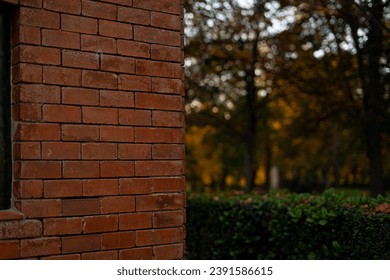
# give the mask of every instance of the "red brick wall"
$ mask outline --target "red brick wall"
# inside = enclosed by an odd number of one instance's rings
[[[14,180],[13,187],[12,209],[0,211],[0,259],[32,258],[45,259],[182,259],[184,255],[184,236],[185,202],[183,168],[183,77],[182,28],[183,8],[181,0],[6,0],[15,6],[12,35],[12,87]]]

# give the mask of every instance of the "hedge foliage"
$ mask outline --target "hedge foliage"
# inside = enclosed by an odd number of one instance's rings
[[[304,194],[273,195],[268,197],[240,197],[215,199],[210,197],[189,195],[187,206],[187,259],[390,259],[390,208],[389,199],[381,197],[374,199],[364,196],[347,197],[332,190],[328,190],[319,196]]]

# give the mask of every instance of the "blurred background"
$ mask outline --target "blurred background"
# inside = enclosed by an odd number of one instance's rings
[[[386,193],[390,188],[390,8],[388,0],[213,0],[185,0],[186,150],[186,174],[188,190],[198,192],[239,191],[249,193],[287,189],[294,192],[319,192],[331,187],[369,192],[373,196]]]

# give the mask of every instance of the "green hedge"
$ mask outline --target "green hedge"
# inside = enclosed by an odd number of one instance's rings
[[[264,198],[250,197],[219,198],[218,200],[209,197],[189,195],[187,206],[187,259],[390,259],[390,214],[382,213],[387,211],[389,200],[382,197],[372,199],[364,196],[346,197],[330,190],[319,196],[312,196],[308,194],[297,194],[275,195]]]

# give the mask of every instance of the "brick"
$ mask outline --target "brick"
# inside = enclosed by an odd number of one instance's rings
[[[179,96],[165,95],[160,94],[142,93],[136,93],[135,96],[135,107],[137,108],[154,109],[169,110],[182,111],[184,104],[183,98]]]
[[[46,236],[61,235],[73,235],[82,233],[82,218],[47,218],[49,219],[44,219],[44,235]]]
[[[20,202],[21,204],[21,210],[27,218],[39,218],[52,217],[56,217],[61,215],[61,201],[57,199],[36,199],[32,200],[24,200]]]
[[[59,65],[61,61],[61,57],[59,49],[44,47],[38,46],[34,46],[22,45],[17,47],[14,52],[20,53],[17,61],[13,60],[16,62],[24,62],[31,63],[40,64]]]
[[[83,253],[81,254],[82,260],[118,260],[118,251],[114,251],[116,250],[112,251],[105,251],[95,252]]]
[[[101,203],[101,212],[102,214],[119,213],[134,212],[135,210],[135,200],[134,196],[113,196],[111,197],[106,197],[102,198]]]
[[[151,159],[151,145],[147,144],[119,144],[118,149],[118,158],[121,159],[129,159],[133,160],[138,159]]]
[[[154,194],[152,195],[141,195],[136,197],[136,211],[145,211],[166,210],[172,210],[181,209],[184,205],[184,199],[182,194]]]
[[[111,195],[113,196],[118,195],[119,184],[117,179],[94,179],[90,180],[84,180],[83,183],[83,196],[107,196]]]
[[[183,259],[184,257],[184,245],[182,244],[169,244],[171,245],[167,245],[157,246],[153,247],[153,251],[156,260],[176,260]]]
[[[24,180],[22,181],[14,181],[13,188],[13,192],[14,194],[16,199],[25,199],[42,198],[43,196],[43,184],[42,180]]]
[[[43,108],[43,120],[47,122],[72,123],[81,123],[81,109],[80,107],[64,105],[44,105]]]
[[[60,128],[58,124],[31,123],[22,123],[17,125],[15,140],[28,141],[38,141],[55,140],[59,140],[60,136]]]
[[[46,46],[50,46],[63,48],[74,49],[80,49],[80,34],[66,31],[58,30],[43,29],[41,32],[42,36],[42,44]]]
[[[44,66],[43,69],[43,82],[47,84],[65,85],[68,86],[80,86],[81,84],[81,70],[77,69],[65,68],[49,66]]]
[[[97,34],[98,28],[98,20],[96,19],[88,18],[80,16],[76,16],[72,15],[62,14],[61,17],[61,26],[62,30],[66,31],[70,31],[85,34]]]
[[[168,128],[148,128],[136,127],[135,130],[135,142],[140,143],[183,143],[183,139],[184,135],[182,129]]]
[[[42,238],[38,239],[22,240],[21,243],[21,257],[25,257],[24,258],[28,257],[43,256],[48,255],[59,254],[61,251],[61,242],[60,238],[55,237],[52,237],[48,238]]]
[[[99,139],[99,128],[98,126],[86,125],[62,125],[61,128],[61,139],[64,141],[98,141]]]
[[[171,227],[175,227],[182,226],[184,222],[184,214],[182,210],[178,211],[171,211],[155,212],[153,215],[153,227],[156,228]]]
[[[151,260],[153,259],[153,255],[152,248],[148,247],[144,247],[146,248],[136,248],[124,250],[121,250],[119,253],[119,259],[124,260]]]
[[[51,161],[22,161],[20,162],[15,162],[15,177],[23,179],[40,179],[61,178],[61,162]]]
[[[67,13],[74,14],[80,14],[81,12],[81,1],[79,0],[72,0],[62,1],[58,2],[57,0],[44,0],[43,2],[43,6],[46,10],[50,10],[54,11]]]
[[[77,51],[70,51],[64,50],[62,53],[62,64],[63,66],[79,68],[86,69],[99,69],[99,55],[94,53],[81,52]]]
[[[13,113],[14,120],[25,121],[31,121],[40,122],[42,119],[42,109],[40,104],[23,103],[13,104],[13,108],[12,115]]]
[[[176,31],[166,30],[164,30],[157,28],[142,26],[134,26],[134,40],[143,42],[152,43],[171,46],[175,46],[180,47],[181,45],[181,39],[180,32]]]
[[[20,242],[16,240],[11,240],[13,241],[0,241],[0,259],[18,259],[20,256]]]
[[[39,142],[22,142],[20,143],[15,143],[13,146],[13,151],[14,159],[18,160],[19,159],[40,159],[41,157],[41,146]]]
[[[152,91],[158,93],[177,94],[181,94],[183,90],[183,82],[179,79],[156,78],[155,78],[152,78]]]
[[[152,0],[133,0],[133,6],[139,8],[150,10],[159,11],[169,13],[178,14],[180,13],[179,9],[180,5],[178,0],[161,0],[157,2],[158,1]]]
[[[62,253],[70,253],[81,252],[96,251],[101,249],[101,235],[95,235],[71,236],[62,238]]]
[[[42,0],[22,0],[18,1],[10,1],[14,3],[12,4],[20,4],[22,6],[27,6],[31,7],[42,8]],[[9,2],[9,0],[4,1],[7,2]]]
[[[121,21],[135,24],[148,25],[150,24],[150,12],[144,10],[126,7],[118,7],[118,20]]]
[[[13,100],[22,102],[41,103],[60,103],[60,88],[56,86],[52,86],[36,84],[23,84],[17,87],[17,97]]]
[[[12,45],[16,45],[22,43],[36,45],[40,45],[41,43],[41,34],[40,29],[41,28],[32,26],[24,25],[20,25],[16,27],[15,26],[11,34],[12,38]]]
[[[119,217],[119,230],[132,230],[145,229],[152,228],[152,214],[150,213],[129,213],[127,214],[120,214]]]
[[[117,75],[113,73],[95,71],[83,70],[82,75],[82,83],[83,87],[86,87],[102,89],[116,89],[118,88],[118,84]]]
[[[117,10],[116,6],[115,5],[107,4],[95,1],[87,1],[83,0],[82,3],[82,14],[86,16],[98,18],[109,19],[116,20]]]
[[[101,106],[110,107],[120,107],[129,108],[134,107],[134,93],[125,91],[111,91],[103,90],[101,91],[100,92],[100,104]]]
[[[62,212],[63,216],[80,216],[91,215],[100,214],[100,200],[98,199],[92,199],[94,198],[89,199],[85,198],[87,199],[67,199],[63,200],[62,207]]]
[[[153,122],[153,126],[166,127],[183,127],[184,125],[184,116],[182,112],[178,112],[158,111],[153,111],[153,118],[152,116]]]
[[[175,63],[156,61],[141,60],[137,60],[136,63],[136,73],[142,75],[162,77],[173,78],[181,78],[183,72],[183,68],[182,67],[179,63]]]
[[[80,153],[80,144],[78,143],[73,143],[53,142],[46,142],[42,143],[42,158],[45,159],[53,159],[57,160],[66,159],[79,159],[81,158]]]
[[[185,153],[184,149],[184,145],[172,144],[155,144],[157,145],[153,145],[152,152],[152,158],[155,159],[184,159],[184,155]]]
[[[151,26],[155,26],[154,27],[167,29],[180,31],[182,26],[180,17],[178,15],[174,15],[165,13],[156,12],[152,12],[151,15]]]
[[[147,110],[127,109],[120,109],[119,112],[119,124],[125,125],[138,126],[150,126],[152,123],[151,115],[151,111]]]
[[[150,58],[150,45],[147,43],[138,42],[134,41],[122,40],[118,40],[117,42],[118,54],[126,56],[137,57],[146,58]]]
[[[63,177],[66,178],[95,178],[99,177],[99,162],[95,161],[65,161],[63,164]]]
[[[87,160],[93,159],[97,160],[112,159],[116,159],[118,158],[117,153],[117,146],[116,144],[106,143],[85,143],[87,144],[82,144],[82,159]]]
[[[172,62],[181,62],[182,58],[182,52],[181,48],[177,47],[164,46],[158,45],[152,45],[151,50],[151,58],[155,60],[169,61]]]
[[[134,162],[128,161],[103,161],[105,162],[101,162],[100,166],[101,170],[101,177],[129,177],[134,176]]]
[[[118,85],[119,89],[123,90],[138,91],[150,91],[151,89],[151,81],[150,77],[138,76],[134,75],[130,75],[121,74],[119,77]]]
[[[43,257],[39,258],[42,260],[80,260],[81,258],[79,254],[67,254],[63,255],[58,255]]]
[[[153,180],[150,178],[124,178],[119,180],[120,184],[120,194],[149,194],[153,192]]]
[[[39,237],[42,233],[42,223],[38,220],[20,220],[22,221],[18,221],[2,222],[0,225],[0,239],[13,239],[30,238]]]
[[[14,66],[12,68],[12,83],[15,84],[20,82],[29,83],[42,83],[42,71],[43,67],[39,65],[31,64],[21,63]]]
[[[98,140],[99,136],[99,129],[97,126],[79,125],[63,125],[62,128],[62,140],[69,141],[91,141]]]
[[[102,55],[101,69],[105,71],[120,73],[126,73],[130,74],[135,73],[135,62],[133,58],[122,57],[109,55]]]
[[[116,215],[106,215],[102,216],[96,216],[84,217],[83,220],[83,232],[86,233],[91,233],[106,232],[117,231],[118,227],[118,216]]]
[[[74,197],[78,197],[82,196],[82,182],[78,180],[52,180],[50,181],[45,181],[44,184],[44,197],[47,198],[59,198]]]
[[[102,141],[123,142],[134,142],[134,129],[131,127],[127,127],[107,126],[101,126],[100,129],[100,140]]]
[[[184,177],[173,177],[171,178],[153,178],[153,184],[155,192],[171,192],[184,191],[185,187],[185,184]]]
[[[35,26],[41,28],[46,28],[59,29],[60,23],[60,17],[58,13],[47,11],[40,9],[36,9],[24,7],[21,7],[19,11],[18,18],[18,22],[23,25]]]
[[[139,246],[155,245],[166,244],[171,243],[182,242],[183,240],[184,235],[183,228],[172,228],[168,229],[164,229],[148,230],[137,231],[136,234],[136,245]]]
[[[99,53],[110,53],[115,54],[116,52],[116,42],[114,38],[104,37],[100,36],[88,35],[81,34],[81,49],[87,51],[91,51]]]
[[[98,105],[99,103],[99,94],[98,90],[91,89],[77,88],[65,87],[67,88],[62,88],[62,103],[66,104],[77,105]]]
[[[128,24],[111,21],[103,20],[99,20],[99,35],[116,38],[131,39],[132,39],[133,35],[133,28],[131,24]]]
[[[83,121],[84,123],[101,124],[118,124],[118,113],[117,109],[111,108],[88,107],[87,107],[83,107],[82,111],[83,113]]]
[[[102,249],[104,250],[117,249],[122,249],[135,247],[135,233],[136,232],[133,231],[129,232],[122,232],[110,233],[106,233],[102,235]]]

